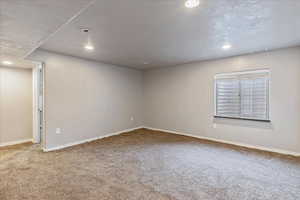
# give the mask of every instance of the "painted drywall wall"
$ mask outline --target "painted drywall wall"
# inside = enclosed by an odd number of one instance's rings
[[[300,48],[289,48],[270,52],[241,56],[212,61],[201,62],[173,67],[149,70],[144,73],[144,101],[145,125],[150,127],[181,132],[197,136],[207,137],[222,140],[250,145],[296,152],[300,153]],[[268,67],[271,72],[270,113],[271,123],[223,119],[214,120],[214,75],[218,73],[240,71],[255,69],[263,69]]]
[[[142,126],[143,113],[142,104],[143,100],[142,81],[142,72],[137,70],[85,60],[78,58],[58,54],[41,50],[39,50],[30,56],[30,59],[45,62],[45,148],[50,149],[106,135],[124,130]],[[60,128],[60,134],[56,133],[56,128]]]
[[[3,145],[16,143],[19,141],[32,140],[32,114],[33,116],[32,107],[32,70],[28,69],[5,67],[0,67],[0,145]]]

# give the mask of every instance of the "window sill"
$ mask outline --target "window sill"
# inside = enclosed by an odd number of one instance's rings
[[[214,116],[214,118],[219,118],[230,119],[241,120],[256,121],[261,122],[265,122],[269,123],[272,121],[270,120],[266,120],[258,119],[244,118],[233,117],[219,116]]]

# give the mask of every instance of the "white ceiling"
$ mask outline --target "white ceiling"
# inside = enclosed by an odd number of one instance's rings
[[[34,65],[29,61],[23,59],[25,57],[47,39],[50,35],[54,33],[72,17],[91,2],[91,0],[0,0],[0,63],[4,60],[9,60],[13,62],[15,67],[31,67]]]
[[[23,59],[38,47],[47,50],[103,62],[143,69],[154,67],[168,66],[197,61],[237,55],[286,47],[300,45],[300,0],[201,0],[200,7],[189,9],[184,6],[185,0],[66,0],[0,0],[0,61],[4,59],[10,59],[20,67],[30,66],[33,64]],[[83,47],[88,37],[80,31],[80,27],[91,28],[90,38],[96,49],[92,52],[86,52]],[[232,49],[225,51],[221,47],[228,42],[232,45]]]
[[[90,7],[77,18],[62,29],[41,46],[43,49],[94,60],[109,63],[137,68],[145,68],[178,65],[184,63],[243,54],[298,45],[300,44],[300,0],[201,0],[200,7],[189,9],[184,6],[185,0],[158,0],[154,1],[148,0],[97,0],[95,4]],[[80,31],[80,27],[87,27],[91,29],[91,39],[95,48],[94,52],[86,52],[83,47],[87,37]],[[221,47],[226,43],[232,44],[232,49],[225,51]],[[144,66],[144,62],[150,63]]]

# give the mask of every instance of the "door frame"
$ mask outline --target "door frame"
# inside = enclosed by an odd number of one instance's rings
[[[44,105],[44,63],[42,62],[34,62],[35,66],[32,70],[33,94],[33,137],[32,142],[37,144],[41,144],[41,148],[45,147],[44,146],[45,140],[44,129],[45,131]]]

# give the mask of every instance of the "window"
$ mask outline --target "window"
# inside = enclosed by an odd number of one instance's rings
[[[269,70],[255,70],[257,71],[252,71],[232,73],[217,74],[215,77],[215,117],[231,118],[242,119],[257,120],[262,121],[270,121],[269,118]]]

